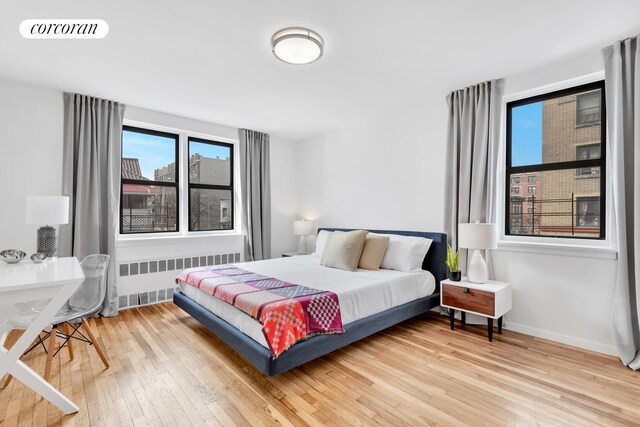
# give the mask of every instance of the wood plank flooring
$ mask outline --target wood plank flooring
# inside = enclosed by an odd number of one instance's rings
[[[80,406],[80,412],[68,417],[15,380],[0,393],[0,423],[4,426],[74,425],[79,426],[210,426],[281,425],[285,426],[346,425],[448,425],[497,426],[572,425],[640,425],[640,374],[623,367],[617,359],[508,331],[495,336],[492,344],[486,340],[486,328],[467,326],[450,332],[447,318],[431,314],[412,319],[294,370],[273,378],[265,377],[189,316],[171,303],[123,311],[117,318],[93,320],[94,330],[110,358],[111,369],[105,370],[94,349],[84,344],[75,344],[75,359],[71,362],[66,349],[54,360],[51,383]],[[23,360],[39,372],[44,371],[45,359],[43,351],[34,351]]]

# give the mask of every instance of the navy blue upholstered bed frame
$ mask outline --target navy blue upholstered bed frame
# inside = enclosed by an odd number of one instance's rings
[[[316,336],[296,344],[275,359],[271,357],[269,350],[208,310],[179,292],[174,292],[173,302],[190,314],[208,329],[264,373],[271,377],[287,371],[382,330],[425,312],[439,305],[440,297],[440,281],[446,278],[445,264],[447,243],[446,234],[425,232],[403,231],[369,230],[376,233],[405,235],[429,238],[433,241],[423,263],[423,269],[430,271],[436,279],[436,289],[432,295],[425,297],[345,325],[345,332],[341,334]],[[336,231],[351,231],[348,229],[323,228],[319,230]]]

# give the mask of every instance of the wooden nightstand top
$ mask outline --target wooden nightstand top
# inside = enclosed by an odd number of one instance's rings
[[[507,287],[511,287],[511,284],[506,282],[502,282],[490,280],[483,284],[474,283],[467,280],[463,278],[462,280],[457,282],[446,279],[441,281],[441,284],[463,287],[495,293]]]

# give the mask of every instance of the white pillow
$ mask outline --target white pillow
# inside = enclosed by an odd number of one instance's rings
[[[433,240],[422,237],[396,235],[394,234],[385,234],[389,239],[389,243],[380,268],[409,272],[422,269],[422,264]]]
[[[321,230],[318,234],[316,240],[316,247],[315,252],[311,255],[316,257],[321,258],[325,248],[330,235],[331,235],[331,232],[325,230]]]

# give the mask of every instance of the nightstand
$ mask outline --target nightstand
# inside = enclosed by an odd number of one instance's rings
[[[441,282],[441,306],[445,307],[450,309],[450,315],[451,329],[454,330],[454,318],[456,310],[460,310],[462,317],[462,324],[465,324],[465,312],[487,317],[488,329],[488,339],[492,342],[493,336],[493,320],[498,319],[498,333],[502,334],[503,315],[512,309],[512,289],[509,283],[494,281],[489,281],[483,284],[472,283],[464,279],[458,283],[447,279]]]
[[[290,257],[300,255],[296,252],[285,252],[287,253],[282,253],[282,257]]]

